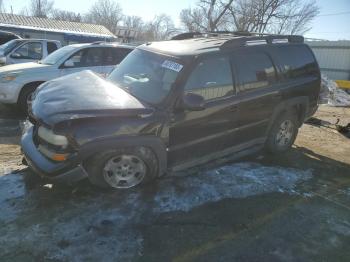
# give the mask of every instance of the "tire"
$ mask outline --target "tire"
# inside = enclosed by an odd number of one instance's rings
[[[265,146],[267,150],[271,153],[282,153],[288,151],[294,143],[298,133],[298,120],[297,116],[295,112],[287,112],[282,114],[276,118],[270,130]]]
[[[88,174],[88,177],[91,183],[97,186],[105,188],[111,188],[124,189],[131,188],[148,183],[157,177],[158,166],[158,162],[156,157],[152,150],[144,147],[129,147],[131,148],[126,148],[107,151],[100,153],[88,160],[86,164],[84,165]]]
[[[27,115],[28,113],[28,104],[27,102],[30,95],[36,90],[37,86],[29,86],[27,87],[23,87],[23,88],[20,93],[17,104],[20,110]]]

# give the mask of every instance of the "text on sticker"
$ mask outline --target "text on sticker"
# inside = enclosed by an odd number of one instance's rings
[[[169,60],[165,60],[162,65],[163,68],[165,68],[178,72],[180,72],[183,67],[183,65],[177,63]]]

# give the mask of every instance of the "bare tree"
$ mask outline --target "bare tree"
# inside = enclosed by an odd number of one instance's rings
[[[25,11],[26,10],[22,11],[25,12],[32,16],[44,18],[47,18],[53,9],[54,3],[54,1],[52,0],[31,0],[30,3],[29,8]]]
[[[121,6],[116,2],[112,0],[97,0],[92,6],[89,11],[86,15],[84,19],[86,22],[103,25],[112,32],[116,34],[118,26],[122,21],[123,19],[123,15]]]
[[[124,26],[130,29],[141,30],[144,25],[144,22],[142,18],[138,16],[125,16],[123,20],[124,20]]]
[[[233,1],[229,0],[201,0],[197,2],[197,7],[193,9],[184,9],[179,16],[185,28],[191,31],[199,31],[232,30],[258,32],[301,34],[309,30],[309,24],[319,12],[319,8],[316,4],[315,0],[301,1],[303,0],[237,0]]]
[[[226,22],[226,16],[229,9],[233,2],[233,0],[199,0],[196,8],[192,9],[184,9],[180,14],[180,18],[182,22],[188,30],[196,29],[197,32],[199,30],[204,31],[212,31],[219,30]]]
[[[305,2],[300,0],[239,0],[229,7],[230,13],[232,17],[236,30],[263,32],[278,33],[301,34],[309,30],[308,25],[315,17],[319,13],[319,9],[314,0]]]
[[[139,35],[140,40],[149,41],[154,41],[165,40],[169,38],[178,32],[178,29],[176,29],[173,21],[170,16],[169,16],[165,14],[161,14],[156,16],[155,16],[153,20],[147,23],[146,23],[141,32]]]
[[[82,20],[82,18],[80,14],[78,13],[62,10],[56,9],[54,10],[53,10],[50,17],[56,20],[68,21],[75,22],[81,22]]]

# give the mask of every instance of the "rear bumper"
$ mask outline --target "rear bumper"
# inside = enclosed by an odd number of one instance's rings
[[[41,176],[57,182],[72,183],[78,181],[87,177],[87,174],[81,163],[75,158],[62,162],[55,162],[51,161],[41,154],[35,145],[33,141],[33,127],[29,127],[23,135],[21,140],[22,150],[27,163],[33,170]]]

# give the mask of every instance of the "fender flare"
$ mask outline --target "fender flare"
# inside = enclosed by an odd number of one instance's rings
[[[117,148],[134,147],[145,147],[149,148],[153,151],[157,158],[158,162],[158,176],[162,176],[166,172],[167,168],[167,152],[166,147],[163,141],[159,137],[151,136],[135,136],[131,137],[124,137],[101,139],[95,140],[87,143],[81,146],[78,153],[80,159],[83,161],[91,157],[95,154],[100,152]]]
[[[297,106],[301,106],[298,118],[300,120],[299,124],[299,128],[302,125],[306,117],[307,113],[309,109],[309,98],[306,96],[302,96],[300,97],[292,98],[281,102],[276,106],[270,119],[269,124],[267,130],[267,135],[270,130],[274,122],[279,115]]]

